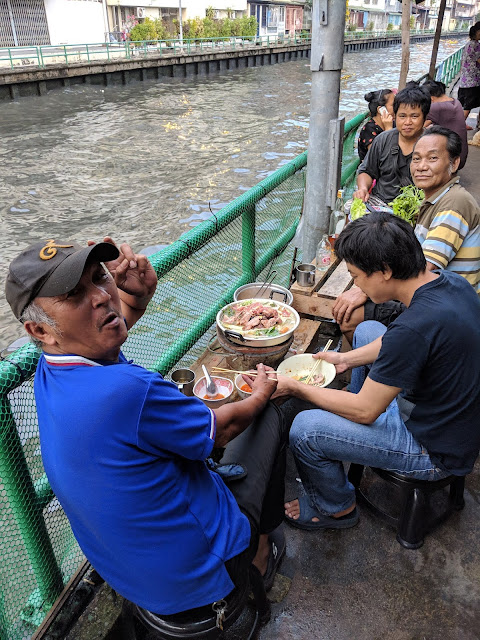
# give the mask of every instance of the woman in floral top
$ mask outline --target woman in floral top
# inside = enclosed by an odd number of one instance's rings
[[[480,23],[478,22],[470,28],[469,34],[470,40],[465,47],[462,57],[458,98],[462,105],[464,110],[465,118],[467,118],[472,108],[480,107]],[[477,123],[477,128],[480,123],[480,114]]]
[[[358,142],[358,153],[361,161],[363,160],[376,136],[386,130],[392,129],[394,116],[393,107],[395,92],[390,89],[385,89],[380,91],[368,92],[364,97],[368,104],[371,117],[369,121],[364,125],[360,132]],[[387,113],[385,113],[382,107],[386,107]]]

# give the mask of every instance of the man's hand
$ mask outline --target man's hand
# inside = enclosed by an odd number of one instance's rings
[[[339,374],[344,372],[351,368],[347,363],[345,359],[346,355],[345,353],[341,353],[334,351],[328,351],[326,352],[320,352],[312,355],[314,359],[324,360],[335,365],[336,373]]]
[[[135,254],[132,249],[126,242],[119,246],[120,256],[115,260],[104,263],[112,275],[119,290],[136,299],[130,306],[138,310],[145,309],[147,305],[154,293],[157,283],[157,277],[155,272],[147,257],[140,254]],[[102,241],[116,245],[112,238],[108,236]],[[88,241],[89,246],[96,243],[92,241]]]
[[[272,368],[261,363],[257,365],[257,375],[254,377],[248,376],[248,374],[244,374],[243,379],[252,387],[252,396],[259,397],[263,397],[266,401],[272,396],[277,386],[277,376],[275,370]]]
[[[369,198],[369,190],[363,187],[359,187],[354,193],[353,191],[353,198],[360,198],[363,202],[367,202]]]
[[[339,324],[349,321],[354,310],[362,306],[367,302],[368,298],[365,294],[359,287],[354,286],[338,296],[333,306],[332,311],[333,319]]]

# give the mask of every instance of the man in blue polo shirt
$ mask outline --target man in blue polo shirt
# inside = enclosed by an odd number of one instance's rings
[[[157,286],[156,274],[145,256],[135,254],[126,243],[117,249],[110,237],[101,243],[83,248],[73,243],[47,240],[27,248],[11,263],[6,284],[6,296],[16,316],[43,351],[35,377],[35,393],[44,466],[52,488],[63,507],[82,550],[104,579],[125,598],[157,614],[172,614],[216,602],[231,592],[238,576],[254,562],[269,588],[284,549],[284,539],[276,530],[282,519],[284,450],[285,430],[277,409],[267,403],[277,384],[260,364],[250,397],[234,405],[227,404],[212,412],[199,399],[186,397],[159,375],[127,361],[120,350],[129,329],[141,317]],[[229,462],[248,451],[248,476],[231,484],[234,495],[218,474],[209,470],[204,461],[215,446],[223,447],[234,438],[224,457]]]

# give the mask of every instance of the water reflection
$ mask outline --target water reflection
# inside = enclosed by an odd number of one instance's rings
[[[0,164],[0,213],[2,220],[0,285],[3,291],[5,267],[22,247],[41,238],[74,239],[82,243],[89,238],[100,239],[105,233],[130,242],[137,248],[154,244],[166,244],[209,217],[211,208],[214,212],[307,148],[310,90],[310,69],[305,60],[247,69],[207,78],[171,79],[102,89],[87,85],[37,98],[2,105]],[[400,63],[400,46],[345,55],[342,77],[340,113],[348,118],[367,106],[362,97],[367,90],[396,85]],[[2,296],[0,303],[0,345],[6,345],[22,333]],[[432,41],[412,46],[411,78],[427,71]],[[439,60],[460,46],[457,40],[440,43]]]

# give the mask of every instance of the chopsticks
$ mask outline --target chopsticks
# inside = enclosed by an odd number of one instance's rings
[[[239,370],[235,370],[218,367],[212,367],[211,370],[212,372],[221,373],[219,372],[228,373],[244,374],[252,377],[256,377],[258,375],[256,372],[252,372]],[[275,371],[267,371],[265,372],[267,375],[271,374],[275,374],[276,376],[277,372]]]
[[[308,376],[306,380],[305,379],[305,384],[309,384],[310,381],[314,375],[320,365],[322,361],[323,360],[317,359]],[[333,341],[331,338],[326,344],[323,349],[322,352],[324,352],[328,351]]]

